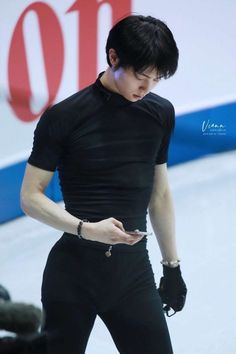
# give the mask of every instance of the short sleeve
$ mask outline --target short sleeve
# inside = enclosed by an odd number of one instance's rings
[[[29,164],[50,171],[55,171],[57,167],[63,151],[63,144],[65,132],[65,128],[63,126],[62,120],[59,114],[55,112],[52,107],[44,112],[39,121],[34,132],[33,148],[30,156],[28,160]]]
[[[158,153],[156,157],[156,164],[162,164],[167,162],[168,158],[168,152],[171,136],[174,130],[175,124],[175,111],[173,106],[168,100],[168,106],[166,107],[165,108],[163,112],[164,116],[163,127],[163,135]]]

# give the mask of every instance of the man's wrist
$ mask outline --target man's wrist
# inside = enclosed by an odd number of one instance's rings
[[[91,223],[86,220],[80,220],[80,221],[77,228],[77,235],[79,238],[89,240],[89,236],[93,227],[92,224],[94,223]]]
[[[82,228],[84,221],[82,220],[80,220],[77,227],[77,236],[82,239],[83,238],[81,232],[82,234]]]

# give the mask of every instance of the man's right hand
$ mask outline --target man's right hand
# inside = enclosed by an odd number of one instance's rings
[[[126,233],[122,223],[116,219],[112,217],[96,222],[88,223],[90,222],[84,222],[82,226],[81,234],[83,238],[92,241],[96,241],[101,242],[107,244],[113,245],[121,243],[131,245],[133,245],[138,242],[143,238],[142,234],[137,232],[137,235],[131,235]]]

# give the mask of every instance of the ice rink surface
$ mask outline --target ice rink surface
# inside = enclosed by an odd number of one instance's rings
[[[185,280],[188,288],[188,297],[184,310],[167,320],[172,339],[175,354],[236,354],[236,308],[235,304],[236,298],[236,151],[214,155],[205,158],[169,168],[169,178],[176,211],[177,239],[182,271]],[[23,217],[0,226],[0,283],[7,287],[15,301],[22,301],[36,304],[40,306],[40,290],[42,273],[50,248],[62,234],[27,217]],[[89,342],[86,354],[114,354],[118,353],[106,328],[101,320],[97,318]],[[158,285],[162,270],[160,263],[161,258],[155,237],[153,234],[149,239],[148,247]],[[151,230],[149,219],[147,227]]]

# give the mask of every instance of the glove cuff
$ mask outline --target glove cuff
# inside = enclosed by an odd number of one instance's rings
[[[181,274],[180,265],[179,265],[176,267],[170,267],[163,265],[163,273],[164,277],[173,277],[180,276]]]

